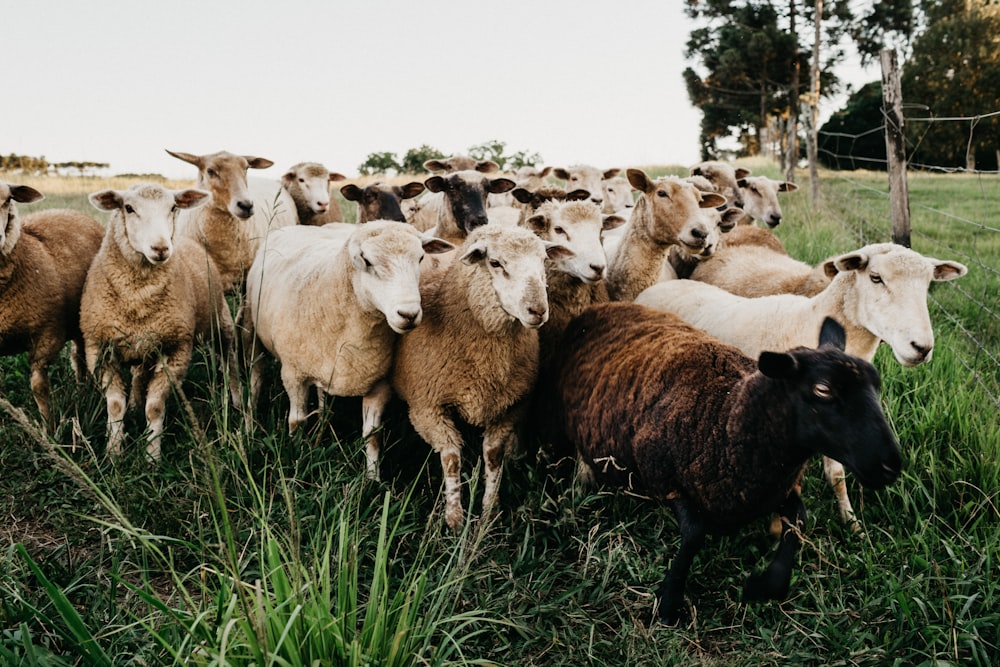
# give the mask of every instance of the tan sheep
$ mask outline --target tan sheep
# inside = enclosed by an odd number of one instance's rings
[[[535,383],[538,359],[538,328],[548,320],[544,260],[566,252],[559,246],[546,246],[536,235],[520,227],[486,225],[472,231],[458,252],[458,257],[438,281],[421,283],[424,323],[399,339],[391,380],[392,388],[408,404],[410,420],[419,435],[441,456],[446,500],[445,521],[454,530],[462,521],[461,479],[463,439],[454,421],[458,419],[484,430],[482,447],[485,471],[484,514],[494,505],[504,454],[514,443],[515,431],[526,407],[525,400]]]
[[[20,219],[15,202],[30,203],[42,199],[42,194],[31,187],[0,182],[0,218],[4,222],[0,237],[0,355],[7,356],[27,352],[30,369],[30,387],[44,424],[50,429],[56,426],[51,412],[48,369],[54,363],[68,339],[74,345],[71,359],[78,381],[85,367],[79,324],[80,299],[87,270],[104,237],[104,227],[91,217],[75,211],[59,209],[39,211]]]
[[[234,408],[240,404],[240,391],[234,349],[234,324],[224,297],[220,275],[207,251],[192,239],[174,236],[178,212],[205,204],[210,193],[194,189],[171,191],[155,184],[138,184],[126,190],[102,190],[88,197],[96,208],[110,212],[110,220],[100,248],[90,268],[81,297],[80,323],[85,345],[87,368],[97,377],[106,397],[108,420],[108,453],[112,456],[120,455],[124,438],[124,418],[127,405],[145,400],[145,413],[148,429],[147,455],[158,460],[164,423],[166,400],[172,386],[181,383],[188,369],[196,339],[217,339],[221,345],[221,357]],[[123,372],[126,365],[132,369],[132,394],[127,400]]]
[[[299,225],[321,225],[331,222],[343,222],[344,218],[337,198],[330,196],[330,183],[345,180],[345,176],[336,172],[330,172],[324,165],[314,162],[303,162],[292,166],[282,177],[281,184],[291,197],[295,204]]]
[[[730,163],[718,161],[705,161],[692,166],[689,171],[690,175],[694,177],[703,177],[712,185],[708,191],[715,192],[725,197],[730,204],[738,208],[744,208],[743,193],[739,185],[740,180],[750,176],[751,170],[736,167]]]
[[[617,168],[602,170],[589,165],[577,164],[566,168],[560,167],[553,169],[552,174],[558,178],[567,182],[566,187],[568,191],[583,189],[591,193],[591,200],[602,207],[602,212],[611,214],[616,213],[605,200],[604,193],[604,181],[618,175],[621,170]]]

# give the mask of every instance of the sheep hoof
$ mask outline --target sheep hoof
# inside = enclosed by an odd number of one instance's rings
[[[746,579],[743,589],[742,601],[747,602],[771,600],[779,600],[787,598],[790,587],[790,571],[783,567],[772,564],[768,569],[762,572],[753,574]]]
[[[683,607],[683,603],[669,603],[662,599],[658,601],[654,622],[658,622],[663,625],[675,627],[679,625],[682,617]]]

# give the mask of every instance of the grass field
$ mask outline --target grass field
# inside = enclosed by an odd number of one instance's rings
[[[850,494],[863,519],[863,537],[841,527],[818,460],[811,464],[803,495],[810,514],[788,601],[749,605],[738,601],[743,580],[774,547],[764,524],[735,536],[709,539],[691,571],[686,621],[676,629],[651,622],[653,593],[680,541],[671,513],[630,495],[580,487],[528,461],[511,462],[505,470],[499,512],[486,522],[473,518],[454,535],[440,521],[440,466],[397,409],[386,423],[384,483],[365,480],[358,399],[335,399],[304,433],[286,434],[287,403],[277,381],[268,384],[264,410],[251,428],[229,408],[211,359],[198,353],[186,384],[170,401],[162,463],[150,464],[142,458],[140,414],[129,417],[130,449],[115,466],[104,458],[104,403],[94,386],[75,387],[65,354],[53,372],[53,409],[63,420],[51,438],[37,432],[24,355],[0,360],[0,665],[433,665],[457,663],[512,665],[1000,665],[1000,484],[998,295],[1000,178],[914,175],[910,182],[915,250],[970,265],[969,276],[932,288],[931,311],[938,340],[932,363],[904,370],[884,348],[875,359],[883,377],[883,402],[904,450],[904,473],[898,482],[876,495],[849,481]],[[884,173],[824,174],[822,204],[810,206],[807,186],[783,198],[785,221],[778,232],[792,255],[811,262],[890,237]],[[50,196],[21,213],[52,205],[90,210],[84,196],[105,181],[29,182]],[[466,506],[477,492],[473,455]],[[754,171],[777,175],[768,164],[753,164]]]

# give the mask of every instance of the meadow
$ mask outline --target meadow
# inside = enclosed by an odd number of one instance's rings
[[[114,464],[104,456],[105,403],[94,385],[76,386],[65,353],[52,373],[53,409],[62,423],[48,436],[39,430],[24,355],[0,361],[0,665],[706,665],[1000,665],[1000,487],[998,274],[1000,267],[1000,176],[912,175],[910,181],[914,250],[970,265],[962,280],[932,286],[930,304],[938,342],[931,363],[902,369],[883,346],[875,360],[883,379],[882,401],[903,449],[903,477],[881,493],[866,493],[849,478],[849,492],[862,519],[863,535],[841,526],[818,459],[810,465],[803,494],[809,515],[789,600],[747,605],[738,600],[745,576],[764,564],[774,545],[764,521],[732,537],[710,537],[691,570],[686,619],[676,628],[653,622],[653,593],[680,541],[671,513],[639,497],[600,488],[582,488],[545,461],[510,461],[505,469],[498,513],[478,518],[476,456],[467,457],[469,519],[457,534],[443,525],[440,465],[395,405],[384,427],[385,459],[381,484],[365,479],[359,399],[333,399],[304,431],[286,433],[287,399],[273,377],[254,424],[229,407],[210,352],[197,353],[187,381],[171,398],[161,463],[143,457],[141,414],[129,415],[127,453]],[[784,196],[785,221],[777,231],[792,256],[812,262],[890,237],[884,173],[822,174],[822,202],[813,207],[804,174],[798,192]],[[48,196],[20,213],[56,205],[77,208],[102,218],[86,201],[87,192],[126,184],[99,179],[26,179],[0,174],[3,180],[28,183]],[[754,172],[778,175],[772,165],[753,163]],[[654,175],[684,171],[665,167],[646,169]]]

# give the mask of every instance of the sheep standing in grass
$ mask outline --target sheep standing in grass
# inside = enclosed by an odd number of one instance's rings
[[[0,355],[7,356],[27,352],[30,369],[30,387],[43,422],[51,430],[55,425],[51,411],[48,369],[54,363],[67,340],[72,341],[73,349],[71,359],[78,381],[85,367],[79,324],[80,299],[87,270],[103,239],[105,229],[93,218],[71,210],[53,209],[32,213],[21,219],[15,202],[30,203],[42,199],[42,194],[31,187],[0,182]]]
[[[378,445],[372,434],[379,425],[388,394],[387,377],[397,336],[416,328],[423,316],[419,286],[419,265],[425,254],[449,251],[453,246],[438,239],[424,237],[407,223],[376,220],[363,225],[329,225],[321,227],[290,227],[273,232],[248,272],[247,291],[248,326],[245,335],[248,350],[255,340],[281,363],[281,380],[290,401],[289,432],[296,430],[307,418],[306,404],[309,389],[314,386],[333,396],[363,396],[363,435],[366,440],[369,476],[378,479]],[[257,356],[251,369],[251,402],[255,405],[260,391],[263,359]]]
[[[188,238],[176,238],[174,232],[179,211],[204,205],[210,193],[195,189],[171,191],[154,184],[138,184],[127,190],[105,190],[91,194],[89,198],[94,207],[112,214],[102,244],[88,272],[81,300],[80,323],[85,345],[87,367],[98,379],[106,397],[108,418],[108,453],[116,457],[121,451],[124,435],[124,416],[128,402],[135,404],[145,398],[145,415],[148,427],[147,455],[158,460],[167,398],[172,385],[182,383],[197,339],[218,339],[221,345],[221,356],[234,408],[239,405],[240,393],[234,350],[234,325],[224,296],[220,274],[203,247]],[[128,365],[132,370],[131,400],[126,399],[123,369]]]
[[[504,453],[514,446],[515,431],[524,411],[525,400],[535,383],[538,359],[538,329],[548,320],[548,308],[545,281],[545,260],[568,252],[560,246],[547,246],[530,231],[518,227],[486,225],[472,231],[457,252],[458,258],[439,279],[420,285],[424,307],[424,323],[399,340],[391,378],[392,388],[408,404],[409,418],[418,434],[440,455],[444,478],[446,504],[445,519],[450,528],[458,528],[463,518],[461,482],[463,440],[454,420],[458,419],[484,430],[482,447],[485,472],[483,511],[487,513],[495,502]]]
[[[565,438],[576,448],[581,473],[669,504],[676,516],[682,543],[657,591],[658,614],[666,623],[676,623],[681,616],[687,574],[708,533],[731,533],[776,510],[784,520],[781,544],[766,571],[748,577],[742,593],[745,600],[781,599],[787,596],[806,511],[796,488],[808,460],[817,453],[842,461],[868,488],[881,489],[899,477],[901,453],[879,404],[877,370],[868,362],[844,353],[843,328],[829,319],[810,346],[760,354],[757,361],[683,322],[679,317],[630,303],[608,303],[590,308],[568,326],[556,364],[559,381],[553,414]]]
[[[298,223],[295,203],[279,182],[262,180],[247,181],[248,168],[263,169],[271,166],[274,162],[260,157],[236,155],[224,151],[200,156],[167,150],[170,155],[194,165],[198,168],[197,187],[211,193],[211,199],[207,205],[183,211],[178,219],[179,235],[195,239],[205,247],[219,270],[227,292],[238,290],[255,255],[264,238],[270,230]]]
[[[348,184],[341,187],[341,192],[346,200],[357,202],[357,223],[361,224],[374,220],[389,220],[401,222],[407,221],[401,206],[401,202],[416,197],[426,189],[422,182],[411,182],[401,186],[394,185],[381,181],[375,181],[363,187],[353,184]]]
[[[344,222],[344,217],[337,199],[330,196],[330,183],[345,180],[345,176],[339,173],[331,172],[322,164],[313,162],[305,162],[294,165],[282,176],[281,183],[294,202],[299,224],[308,225],[321,225],[331,222]]]
[[[635,299],[636,303],[675,313],[693,325],[754,357],[764,350],[786,349],[812,343],[825,317],[833,317],[846,328],[846,351],[850,354],[871,362],[880,342],[884,341],[890,346],[897,361],[905,366],[914,366],[930,360],[935,342],[926,301],[931,281],[950,281],[965,275],[967,268],[960,263],[933,259],[896,244],[882,243],[870,245],[832,259],[831,266],[837,273],[826,288],[813,297],[785,294],[748,298],[735,295],[715,286],[691,280],[668,281],[651,286]],[[825,473],[836,494],[841,521],[856,525],[856,518],[846,491],[843,467],[828,457],[824,462]]]
[[[714,193],[702,193],[692,185],[676,177],[667,176],[653,180],[639,169],[627,169],[629,183],[640,193],[628,224],[620,228],[624,230],[616,247],[606,245],[609,262],[607,278],[609,295],[614,300],[631,300],[647,287],[666,277],[664,271],[673,272],[667,259],[670,246],[677,244],[688,254],[709,254],[714,251],[716,226],[704,216],[701,209],[718,207],[726,203],[724,198]]]

